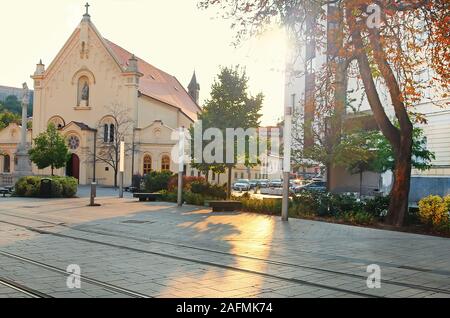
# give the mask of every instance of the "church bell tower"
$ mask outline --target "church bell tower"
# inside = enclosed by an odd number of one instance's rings
[[[197,80],[195,70],[190,83],[188,86],[188,91],[189,95],[193,98],[195,102],[199,105],[200,86]]]

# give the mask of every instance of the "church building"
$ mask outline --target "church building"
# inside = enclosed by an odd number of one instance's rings
[[[157,68],[103,37],[91,21],[87,6],[83,19],[53,61],[47,68],[40,61],[33,76],[34,84],[33,120],[30,135],[27,139],[29,143],[45,130],[50,123],[54,124],[66,139],[71,153],[71,158],[66,168],[57,170],[57,174],[72,176],[78,179],[80,184],[88,184],[95,179],[99,184],[109,186],[114,185],[115,181],[114,163],[116,154],[115,147],[119,138],[126,142],[125,185],[131,184],[133,175],[144,175],[153,170],[158,171],[170,170],[177,173],[179,167],[174,163],[171,153],[176,141],[170,136],[180,127],[189,128],[197,119],[197,115],[202,109],[198,106],[200,86],[197,82],[195,72],[189,87],[189,93],[175,77]],[[20,128],[11,126],[0,131],[0,147],[11,153],[4,153],[2,161],[9,160],[0,164],[0,173],[14,173],[14,152],[16,148],[15,140],[19,140]],[[34,175],[48,175],[50,171],[37,169],[34,165],[33,170]]]

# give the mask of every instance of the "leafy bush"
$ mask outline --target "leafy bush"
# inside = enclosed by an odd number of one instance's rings
[[[362,211],[364,208],[364,203],[358,200],[356,196],[343,194],[341,195],[331,195],[330,210],[331,215],[335,216],[339,216],[349,212],[350,211]]]
[[[205,204],[206,197],[200,194],[194,193],[187,191],[183,193],[183,198],[186,203],[190,205],[204,206]]]
[[[390,196],[382,196],[378,197],[373,198],[375,199],[370,199],[366,201],[365,200],[365,205],[364,210],[371,215],[378,218],[383,217],[388,214],[387,213],[389,207],[390,201]]]
[[[266,199],[262,200],[258,199],[241,199],[242,206],[244,211],[248,212],[261,213],[275,215],[280,215],[282,208],[282,200],[278,199]]]
[[[188,191],[190,191],[193,183],[206,183],[205,179],[203,177],[199,177],[183,176],[183,190]],[[168,186],[168,190],[171,191],[175,191],[178,187],[178,175],[174,175],[170,180]]]
[[[342,218],[344,221],[353,224],[366,225],[370,225],[374,223],[375,221],[375,217],[369,213],[368,213],[364,211],[357,211],[353,212],[347,212],[343,213]]]
[[[40,178],[36,177],[22,177],[16,182],[15,187],[15,193],[17,196],[24,197],[36,197],[39,195],[40,191]]]
[[[51,195],[49,195],[53,198],[71,198],[75,196],[77,192],[78,187],[78,183],[77,179],[69,177],[47,177],[52,180]],[[41,181],[44,177],[31,176],[20,178],[15,185],[15,195],[22,197],[40,197]]]
[[[62,189],[61,194],[61,196],[67,198],[71,198],[75,196],[77,192],[78,186],[78,181],[76,178],[70,177],[52,177],[51,180],[56,181],[61,184]],[[56,184],[58,183],[52,182],[52,184]]]
[[[212,185],[208,183],[200,181],[196,181],[191,184],[191,192],[194,193],[199,194],[203,194],[204,196],[216,199],[222,200],[226,199],[227,195],[226,190],[224,187],[216,185]]]
[[[178,200],[177,193],[174,192],[170,192],[166,190],[162,190],[159,192],[162,196],[161,200],[165,202],[169,202],[176,203]]]
[[[443,198],[439,196],[435,196],[431,195],[423,199],[419,203],[419,216],[421,221],[425,224],[435,227],[440,227],[444,226],[449,223],[449,208],[448,203],[450,200],[450,198],[443,199]]]
[[[168,188],[169,182],[173,175],[172,172],[167,171],[161,172],[152,171],[152,172],[146,175],[145,178],[145,191],[152,193],[161,191],[162,190],[168,190]]]
[[[301,192],[298,196],[294,197],[292,211],[296,213],[301,216],[305,216],[318,215],[325,212],[324,203],[326,202],[321,201],[318,197],[316,193],[310,192]],[[322,202],[321,207],[317,206],[319,202]]]

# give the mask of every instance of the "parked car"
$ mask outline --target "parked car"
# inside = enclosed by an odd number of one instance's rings
[[[247,179],[240,179],[242,180],[237,180],[233,185],[233,190],[238,191],[249,191],[251,187],[250,186],[250,181]]]
[[[290,183],[290,188],[291,192],[295,193],[299,193],[301,190],[303,188],[311,182],[306,180],[292,180]]]
[[[303,191],[320,192],[327,192],[327,184],[326,182],[322,182],[316,181],[301,187],[303,188],[299,189],[299,192]]]
[[[266,179],[262,179],[258,181],[258,186],[261,188],[268,188],[269,186],[270,181]]]
[[[250,180],[249,183],[250,183],[250,187],[251,189],[255,189],[258,185],[259,184],[259,180]]]
[[[282,188],[283,186],[283,180],[279,179],[277,179],[270,181],[269,186],[269,187],[274,188]]]

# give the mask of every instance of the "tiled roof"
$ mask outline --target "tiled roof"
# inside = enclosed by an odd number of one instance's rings
[[[157,68],[143,60],[137,57],[138,61],[138,71],[144,75],[140,79],[139,89],[140,93],[180,109],[183,113],[193,120],[196,120],[197,116],[201,109],[186,91],[185,89],[175,77]],[[128,60],[131,58],[132,54],[109,40],[105,39],[106,44],[108,45],[118,61],[124,69],[127,67]]]
[[[79,122],[72,121],[71,123],[74,123],[76,125],[82,130],[94,131],[96,130],[83,123]],[[70,123],[69,124],[70,126]]]

